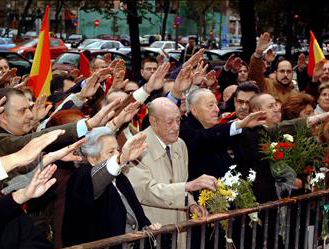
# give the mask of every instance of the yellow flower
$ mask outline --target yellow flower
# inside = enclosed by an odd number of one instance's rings
[[[217,188],[218,190],[226,188],[225,187],[225,186],[223,182],[222,182],[219,178],[217,182],[218,182]]]
[[[226,190],[222,188],[220,189],[219,190],[220,194],[224,196],[227,196],[232,197],[232,192],[230,190]]]
[[[199,196],[198,201],[198,202],[201,207],[205,207],[206,205],[207,200],[208,200],[213,196],[213,192],[209,190],[203,189],[205,190],[202,190]]]
[[[198,214],[195,212],[193,212],[190,214],[192,220],[193,219],[197,219],[198,218]]]

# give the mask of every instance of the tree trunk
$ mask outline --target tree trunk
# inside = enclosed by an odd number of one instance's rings
[[[323,40],[322,35],[324,28],[324,12],[325,8],[320,4],[317,4],[313,3],[315,4],[310,4],[309,8],[310,8],[309,12],[310,14],[310,30],[313,31],[314,34],[318,42],[320,47],[322,48],[322,44]]]
[[[293,35],[294,37],[293,30],[293,0],[287,0],[286,4],[287,8],[287,19],[286,38],[286,48],[285,46],[286,54],[286,59],[291,60],[292,58],[292,51]]]
[[[167,21],[170,8],[170,2],[169,0],[165,0],[164,3],[163,7],[164,13],[164,17],[162,22],[162,26],[161,33],[162,40],[165,40],[166,30],[166,25]]]
[[[16,40],[21,40],[21,35],[24,25],[25,20],[29,10],[32,4],[33,0],[28,0],[26,4],[22,15],[20,19],[18,24],[18,28]]]
[[[248,0],[250,1],[243,0],[239,0],[239,9],[240,15],[241,31],[242,35],[241,42],[243,49],[243,56],[242,54],[243,59],[247,62],[249,62],[251,56],[254,51],[255,51],[256,45],[255,15],[254,4],[254,0]]]
[[[55,34],[58,33],[58,29],[60,21],[59,19],[59,15],[63,6],[63,0],[57,0],[56,2],[56,6],[55,21],[54,32]]]
[[[139,18],[137,10],[136,1],[137,0],[127,0],[127,22],[129,26],[130,39],[131,43],[132,63],[132,69],[135,76],[140,76],[141,62],[141,53],[140,49],[139,32]]]

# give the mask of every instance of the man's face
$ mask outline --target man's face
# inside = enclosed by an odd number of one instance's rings
[[[251,97],[255,95],[255,92],[249,92],[239,91],[237,95],[234,100],[235,110],[237,117],[237,118],[241,120],[245,118],[250,112],[249,105],[249,101]]]
[[[321,75],[319,80],[321,83],[328,82],[329,80],[329,62],[328,62],[324,64],[323,67],[323,71]]]
[[[195,46],[196,43],[194,39],[189,39],[188,41],[188,45],[191,46]]]
[[[151,117],[152,119],[151,125],[156,134],[166,145],[171,144],[177,141],[179,135],[180,127],[181,116],[178,108],[174,108],[170,109],[169,108],[165,110],[167,111],[161,113],[156,116],[158,117]]]
[[[153,73],[157,70],[158,66],[159,65],[155,62],[147,62],[143,65],[145,66],[141,69],[141,74],[143,78],[147,81],[149,80]]]
[[[91,73],[100,71],[102,69],[107,67],[107,66],[106,62],[102,59],[96,59],[94,65],[94,66],[91,71]]]
[[[273,96],[267,94],[260,97],[260,111],[266,111],[266,124],[269,125],[274,125],[278,124],[281,120],[281,113],[278,105],[277,102]]]
[[[1,76],[8,71],[9,71],[9,66],[6,60],[5,59],[1,59],[0,62],[0,76]]]
[[[202,124],[205,129],[210,128],[217,124],[218,124],[218,116],[219,110],[215,96],[212,93],[208,92],[202,92],[201,94],[200,92],[196,103],[192,106],[191,107],[191,111],[192,113],[198,120]]]
[[[284,85],[289,84],[292,80],[293,74],[293,70],[290,62],[286,61],[283,61],[278,64],[278,66],[276,76],[277,77],[277,81]]]
[[[245,82],[247,80],[248,76],[248,71],[247,67],[243,65],[239,70],[238,72],[238,76],[237,81],[240,82]]]
[[[12,95],[9,100],[5,107],[4,113],[0,115],[0,125],[8,131],[17,136],[24,135],[30,132],[33,127],[32,124],[33,117],[32,113],[30,109],[30,104],[25,96],[17,95]]]
[[[318,99],[318,103],[321,108],[325,111],[329,111],[329,89],[327,88],[326,88],[322,90],[320,95]]]

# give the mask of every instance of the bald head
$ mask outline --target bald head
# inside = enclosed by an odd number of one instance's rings
[[[159,118],[160,116],[164,116],[169,112],[179,112],[177,105],[175,105],[172,101],[167,98],[163,97],[159,97],[161,98],[157,98],[152,101],[149,106],[149,116],[153,116]]]
[[[180,118],[181,120],[180,112],[177,106],[173,102],[166,98],[160,97],[152,101],[149,106],[149,116],[150,124],[155,133],[163,143],[167,145],[176,142],[178,138],[180,127]]]

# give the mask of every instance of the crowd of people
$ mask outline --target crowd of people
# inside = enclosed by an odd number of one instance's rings
[[[313,77],[309,78],[306,72],[307,62],[304,54],[299,57],[297,71],[297,82],[293,80],[293,66],[289,60],[277,60],[273,51],[263,52],[270,44],[270,34],[264,33],[259,38],[256,49],[249,62],[244,62],[240,57],[231,56],[217,73],[203,57],[204,49],[198,49],[192,40],[182,55],[181,64],[177,69],[161,58],[145,58],[141,63],[141,79],[133,81],[123,60],[111,60],[110,55],[90,60],[90,76],[83,78],[77,70],[68,72],[59,70],[54,71],[50,87],[51,95],[35,98],[33,89],[27,87],[28,77],[21,78],[16,75],[16,68],[10,68],[6,60],[0,57],[0,181],[1,185],[0,204],[0,248],[56,248],[71,246],[140,230],[156,230],[167,224],[177,224],[187,220],[192,212],[201,217],[208,216],[208,211],[197,204],[198,191],[203,189],[216,190],[218,177],[223,177],[231,165],[237,165],[237,170],[246,176],[251,168],[257,176],[252,188],[258,203],[276,200],[280,197],[268,162],[260,151],[260,140],[263,133],[276,134],[281,131],[293,134],[297,126],[313,127],[320,123],[325,126],[329,116],[329,62],[321,62],[315,67]],[[186,233],[180,233],[177,237],[177,248],[186,248]],[[327,143],[329,138],[328,129],[323,129],[320,142]],[[165,247],[173,244],[171,236],[164,236],[161,241]],[[294,182],[294,189],[301,189],[305,183],[297,177]],[[274,233],[275,226],[269,226],[269,236]],[[191,246],[198,247],[197,234]],[[137,244],[131,243],[125,247],[133,248]],[[271,248],[271,240],[267,247]]]

